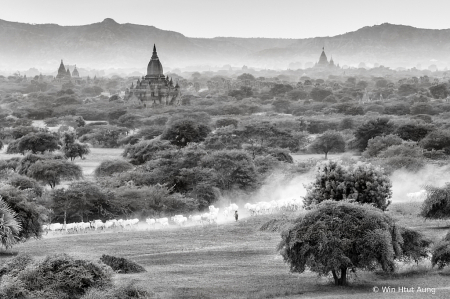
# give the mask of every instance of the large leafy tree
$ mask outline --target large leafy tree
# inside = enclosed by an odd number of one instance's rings
[[[307,186],[307,194],[304,199],[304,204],[307,209],[326,200],[332,200],[336,201],[349,200],[355,201],[359,203],[369,203],[380,209],[385,210],[390,203],[389,199],[392,194],[391,189],[392,185],[388,177],[383,173],[381,169],[369,164],[362,163],[355,166],[344,166],[338,161],[329,161],[319,164],[317,171],[315,180],[311,184]]]
[[[103,219],[107,218],[113,214],[115,210],[110,201],[112,194],[103,190],[94,183],[85,181],[71,183],[68,189],[56,189],[51,193],[52,206],[56,216],[61,219],[66,223],[66,219],[75,218],[81,221],[89,220],[91,216],[95,219]]]
[[[43,153],[46,151],[52,152],[60,148],[59,142],[59,138],[57,136],[50,133],[40,132],[42,133],[31,133],[24,136],[17,140],[16,141],[17,143],[15,148],[17,153],[22,153],[23,155],[26,151],[30,151],[34,154],[39,153],[37,152]]]
[[[325,132],[314,140],[310,146],[311,150],[317,153],[324,153],[326,159],[329,152],[345,152],[345,141],[340,133],[332,130],[330,130]]]
[[[417,122],[412,121],[412,122],[405,123],[401,125],[399,125],[395,131],[396,136],[397,135],[404,140],[419,141],[426,137],[426,135],[435,130],[435,126],[421,122]]]
[[[21,229],[21,225],[18,221],[16,212],[10,208],[10,206],[3,200],[0,195],[0,244],[7,249],[11,247],[19,241],[19,234]]]
[[[199,123],[194,120],[190,119],[181,119],[174,122],[166,128],[164,132],[161,137],[162,140],[169,140],[172,144],[180,147],[184,147],[189,143],[194,142],[198,143],[199,142],[204,141],[207,136],[211,131],[209,127],[203,124]]]
[[[311,98],[316,101],[322,101],[328,96],[333,94],[332,91],[326,89],[315,87],[311,90],[310,94]]]
[[[250,155],[244,151],[240,150],[223,150],[221,151],[216,151],[208,155],[204,156],[200,164],[200,166],[213,169],[216,173],[215,180],[215,185],[224,190],[229,190],[236,186],[245,189],[255,187],[257,183],[257,174],[255,166]]]
[[[418,238],[407,238],[403,239],[401,230],[390,217],[378,209],[367,205],[358,205],[346,202],[326,201],[317,208],[296,219],[295,224],[282,234],[282,240],[278,247],[284,259],[290,266],[290,271],[301,273],[308,269],[322,275],[328,275],[331,271],[336,285],[348,285],[347,274],[349,270],[355,271],[359,269],[372,271],[380,268],[385,271],[392,272],[395,268],[395,258],[405,260],[426,257],[424,248],[430,242],[416,242]]]
[[[64,179],[70,180],[71,179],[80,179],[82,176],[82,171],[80,166],[64,160],[46,160],[44,161],[40,160],[33,164],[28,170],[28,175],[36,180],[41,181],[49,185],[52,189]]]
[[[364,151],[366,148],[370,139],[375,137],[389,134],[394,131],[394,126],[388,118],[379,118],[374,120],[370,120],[366,122],[357,128],[355,132],[355,140],[357,147],[360,151]]]
[[[368,158],[377,156],[378,154],[389,147],[393,145],[398,145],[402,144],[402,139],[399,137],[395,135],[391,134],[383,136],[377,136],[373,138],[368,141],[368,145],[366,149],[362,154],[363,156]]]

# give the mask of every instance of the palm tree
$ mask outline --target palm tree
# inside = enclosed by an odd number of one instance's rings
[[[0,196],[0,246],[4,246],[6,249],[10,248],[19,241],[18,235],[21,229],[21,225],[17,220],[17,215],[9,206]]]

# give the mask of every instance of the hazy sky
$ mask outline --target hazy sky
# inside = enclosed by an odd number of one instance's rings
[[[156,26],[161,29],[176,31],[190,37],[212,37],[219,36],[301,38],[321,36],[331,36],[353,31],[365,26],[371,26],[387,22],[395,24],[403,24],[421,28],[444,29],[450,28],[450,18],[448,14],[450,7],[450,0],[297,0],[219,0],[51,0],[0,0],[0,19],[28,23],[56,23],[62,25],[81,25],[99,22],[106,18],[112,18],[119,23],[131,23]]]

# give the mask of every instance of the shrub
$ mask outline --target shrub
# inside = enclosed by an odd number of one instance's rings
[[[397,127],[397,128],[394,133],[404,140],[419,141],[423,139],[424,137],[435,129],[433,125],[425,124],[421,122],[408,122]]]
[[[23,175],[18,174],[14,174],[8,178],[8,183],[11,185],[15,187],[20,190],[24,190],[31,189],[38,196],[42,196],[43,190],[43,189],[36,180],[33,179]]]
[[[183,119],[176,121],[167,127],[161,137],[162,140],[169,140],[173,144],[182,147],[186,146],[189,142],[199,142],[204,141],[206,137],[210,132],[210,128],[203,124],[193,120],[189,119]]]
[[[431,132],[428,135],[420,141],[420,144],[424,149],[429,150],[443,150],[448,154],[450,154],[450,130],[436,130]]]
[[[432,259],[431,257],[432,267],[433,267],[437,265],[438,269],[442,269],[446,266],[450,264],[450,240],[442,240],[433,248],[432,253]]]
[[[118,160],[104,160],[106,161],[102,161],[100,165],[96,168],[94,173],[96,177],[99,177],[110,176],[116,173],[124,172],[133,169],[134,167],[132,164],[126,161]]]
[[[25,268],[17,273],[8,273],[9,281],[13,279],[20,284],[22,290],[28,294],[30,298],[64,298],[75,299],[79,298],[90,288],[98,288],[112,285],[112,271],[106,265],[84,260],[76,260],[65,254],[59,254],[46,257],[43,261],[36,261],[30,264]],[[0,289],[4,288],[5,281],[3,277],[0,283]]]
[[[81,299],[135,299],[133,298],[142,299],[149,299],[155,297],[150,293],[141,287],[134,284],[134,282],[129,283],[129,284],[111,289],[112,288],[93,288],[89,289],[86,293]]]
[[[382,151],[393,145],[399,145],[402,143],[402,139],[399,137],[395,135],[389,134],[390,135],[382,136],[377,136],[369,140],[366,149],[362,154],[365,157],[374,157],[376,156]]]
[[[315,205],[327,200],[331,200],[340,201],[348,199],[360,203],[369,203],[380,209],[385,210],[390,203],[391,191],[392,185],[388,177],[383,173],[381,169],[370,164],[357,164],[353,169],[353,165],[349,166],[344,166],[340,161],[328,161],[318,165],[315,180],[307,186],[307,193],[304,199],[304,207],[311,208]]]
[[[379,118],[375,120],[370,120],[366,122],[357,128],[355,132],[355,141],[359,150],[363,152],[366,148],[369,140],[374,137],[389,134],[394,131],[394,126],[388,118]]]
[[[422,205],[420,215],[426,219],[446,219],[450,218],[450,183],[446,183],[446,185],[442,187],[426,186],[427,196],[425,200]]]
[[[109,266],[115,271],[122,274],[127,273],[137,273],[146,272],[146,270],[141,266],[134,262],[127,259],[108,255],[103,254],[101,258],[100,257],[100,261]]]

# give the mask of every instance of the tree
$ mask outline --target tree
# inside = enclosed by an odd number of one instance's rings
[[[359,269],[373,271],[379,268],[387,272],[393,272],[395,268],[395,259],[409,258],[413,252],[415,257],[421,258],[420,253],[424,248],[419,248],[419,254],[410,250],[415,248],[402,238],[400,230],[393,219],[379,210],[368,205],[358,205],[346,202],[325,201],[316,209],[309,212],[305,216],[300,216],[288,230],[282,234],[282,240],[278,246],[278,250],[289,265],[292,272],[304,272],[307,268],[321,275],[328,275],[331,271],[336,285],[347,285],[347,271]],[[402,248],[408,248],[409,251],[402,252]]]
[[[246,80],[255,81],[255,77],[251,74],[247,73],[244,73],[240,75],[236,78],[239,80]]]
[[[432,267],[436,266],[437,264],[438,268],[438,269],[442,269],[446,266],[450,264],[450,233],[447,233],[445,237],[435,245],[433,249],[431,263],[432,261]]]
[[[2,198],[0,195],[0,244],[7,249],[11,247],[19,241],[19,235],[21,228],[21,226],[17,219],[17,215]]]
[[[0,190],[0,195],[3,199],[16,214],[17,216],[17,220],[21,226],[21,230],[17,236],[21,241],[25,241],[30,238],[40,238],[43,232],[42,225],[47,222],[50,211],[43,206],[37,203],[35,194],[30,193],[25,190],[20,190],[10,185],[4,185]]]
[[[128,113],[123,115],[118,118],[117,123],[121,126],[126,127],[130,129],[134,129],[140,126],[141,124],[141,117],[137,115]]]
[[[420,141],[420,144],[424,149],[429,150],[443,150],[448,154],[450,154],[450,130],[436,130],[431,132],[424,138]]]
[[[405,123],[401,125],[399,125],[395,131],[396,136],[397,135],[404,140],[408,140],[415,141],[417,142],[422,140],[424,138],[431,132],[436,129],[433,125],[427,124],[421,122],[417,122],[411,121],[412,122]]]
[[[433,108],[430,104],[426,103],[419,102],[417,103],[416,103],[410,107],[410,114],[415,115],[424,114],[433,115],[434,113]]]
[[[345,152],[345,141],[340,133],[332,130],[330,130],[325,132],[314,140],[310,146],[311,150],[317,153],[324,153],[326,159],[329,152]]]
[[[333,93],[329,90],[316,87],[315,87],[311,90],[310,94],[311,98],[315,101],[322,101],[328,96],[332,94]]]
[[[285,84],[274,84],[274,86],[270,89],[269,93],[274,96],[284,94],[289,92],[293,90],[293,88],[291,85]]]
[[[285,99],[278,99],[277,97],[277,99],[273,101],[272,105],[273,105],[275,111],[281,113],[289,113],[290,111],[291,103],[289,100]]]
[[[449,94],[449,92],[447,88],[447,84],[440,84],[429,87],[429,90],[433,97],[433,98],[438,99],[446,99]]]
[[[385,210],[391,202],[388,200],[392,194],[392,185],[388,177],[383,173],[381,169],[370,164],[361,163],[356,165],[345,166],[336,161],[327,161],[318,165],[315,180],[307,186],[307,193],[304,199],[304,206],[309,209],[325,200],[332,200],[336,201],[349,200],[361,203],[369,203],[380,209]]]
[[[94,173],[96,177],[110,176],[116,173],[124,172],[133,169],[134,167],[132,164],[126,161],[120,160],[105,160],[101,162],[101,164],[95,169]]]
[[[82,160],[84,156],[90,153],[89,145],[76,142],[76,143],[69,144],[68,146],[64,146],[62,147],[62,151],[67,159],[69,157],[72,162],[76,157],[80,157]]]
[[[421,209],[420,215],[426,219],[446,219],[450,218],[450,183],[447,182],[443,187],[425,186],[426,194],[426,198],[423,203]]]
[[[406,96],[417,93],[418,90],[414,85],[410,84],[403,84],[399,86],[398,91],[398,95],[402,96]]]
[[[394,125],[390,122],[388,118],[378,118],[375,120],[370,120],[364,123],[356,129],[355,134],[355,140],[357,147],[360,151],[364,151],[368,144],[368,140],[377,136],[386,135],[392,133],[394,130]]]
[[[82,171],[80,166],[64,160],[39,160],[30,167],[27,174],[31,177],[39,181],[41,181],[49,185],[52,189],[61,182],[61,179],[80,179],[82,176]]]
[[[393,145],[399,145],[402,143],[402,139],[399,137],[395,135],[391,134],[383,136],[377,136],[373,138],[368,141],[368,145],[362,155],[367,158],[374,157],[376,156],[382,151]]]
[[[342,119],[340,123],[339,124],[339,130],[353,129],[354,125],[354,122],[352,118],[347,117],[343,119]]]
[[[82,221],[88,220],[91,215],[95,219],[103,219],[111,216],[115,210],[109,199],[113,196],[112,194],[99,188],[95,183],[84,181],[71,183],[68,189],[56,189],[52,191],[51,196],[52,207],[58,220],[62,219],[65,224],[68,219],[72,219],[76,218]]]
[[[158,152],[163,151],[167,151],[172,149],[175,147],[171,143],[167,141],[155,140],[145,140],[136,144],[127,146],[123,152],[122,156],[129,159],[130,163],[137,165],[143,164],[155,158]]]
[[[18,141],[17,148],[18,152],[24,154],[25,151],[30,151],[34,154],[39,153],[37,152],[43,153],[46,151],[52,152],[60,148],[59,141],[58,137],[52,134],[48,133],[31,133],[21,137]]]
[[[215,185],[219,187],[222,190],[230,190],[235,186],[244,189],[249,189],[255,187],[257,183],[257,178],[256,169],[252,160],[249,154],[241,150],[222,150],[220,151],[215,151],[209,155],[205,155],[200,162],[200,166],[206,168],[210,168],[214,170],[216,174],[215,181]]]
[[[228,94],[228,95],[237,99],[237,100],[241,100],[245,98],[253,96],[253,92],[251,88],[252,87],[241,86],[239,90],[230,90]]]
[[[182,119],[175,122],[167,127],[161,137],[162,140],[169,140],[172,144],[181,147],[187,146],[186,145],[191,142],[195,142],[197,143],[205,140],[205,139],[210,132],[211,131],[209,127],[203,124],[199,123],[194,120],[190,119]]]

